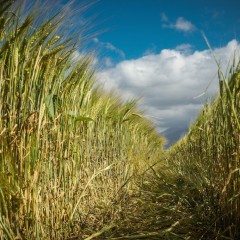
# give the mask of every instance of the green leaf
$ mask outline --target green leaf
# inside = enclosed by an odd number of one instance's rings
[[[45,103],[48,110],[48,112],[51,118],[54,118],[55,114],[54,108],[53,97],[52,95],[48,95],[46,98]]]
[[[75,120],[76,121],[95,121],[91,118],[86,116],[80,115],[78,115]]]
[[[90,117],[82,115],[78,115],[74,114],[72,111],[68,113],[69,116],[74,118],[76,122],[77,121],[88,121],[86,122],[90,121],[94,121],[95,120]]]

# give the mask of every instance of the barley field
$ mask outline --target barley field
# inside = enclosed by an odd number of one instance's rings
[[[48,18],[42,18],[34,5],[27,14],[23,14],[20,3],[11,4],[11,2],[1,1],[0,6],[0,24],[1,34],[0,57],[0,211],[0,239],[70,239],[87,236],[107,225],[118,220],[121,214],[121,207],[128,197],[135,178],[145,170],[147,165],[159,158],[162,150],[163,139],[157,135],[151,123],[143,117],[141,113],[137,111],[135,100],[123,103],[113,94],[104,94],[99,87],[94,87],[95,80],[94,71],[91,67],[91,54],[84,56],[74,61],[74,55],[79,45],[74,38],[65,39],[62,24],[64,17],[63,10]]]
[[[82,35],[83,29],[79,30],[82,34],[69,35],[64,23],[69,17],[65,7],[47,15],[39,5],[24,6],[23,1],[10,1],[0,0],[0,234],[0,240],[33,239],[202,239],[240,239],[240,209],[240,135],[239,110],[240,63],[233,61],[228,75],[224,76],[219,65],[219,94],[212,102],[207,103],[186,136],[169,149],[164,150],[165,139],[159,135],[151,122],[139,111],[135,100],[123,101],[115,92],[105,93],[97,82],[92,54],[80,54],[79,49],[83,48],[84,38],[80,39],[75,36]]]

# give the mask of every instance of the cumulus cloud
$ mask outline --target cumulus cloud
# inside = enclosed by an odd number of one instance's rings
[[[183,45],[175,47],[177,49],[164,49],[158,54],[150,54],[134,60],[125,60],[113,67],[103,70],[97,74],[100,81],[106,89],[118,89],[123,99],[136,98],[141,98],[140,106],[155,123],[159,131],[164,133],[170,143],[176,141],[183,133],[187,131],[189,123],[193,121],[204,103],[216,93],[218,88],[217,69],[217,65],[214,60],[210,50],[198,51],[189,51],[191,45]],[[235,40],[233,40],[224,47],[215,49],[215,55],[219,60],[224,72],[233,56],[234,51],[240,51],[240,44]]]
[[[194,31],[196,28],[191,22],[187,20],[182,17],[179,17],[176,21],[175,23],[168,23],[164,23],[162,26],[166,28],[171,28],[179,31],[188,32]],[[164,18],[165,19],[163,14],[162,18],[162,22]],[[165,20],[163,21],[165,22]]]

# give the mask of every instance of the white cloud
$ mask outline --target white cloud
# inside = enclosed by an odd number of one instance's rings
[[[103,60],[104,64],[107,68],[112,67],[114,64],[111,58],[109,57],[105,57]]]
[[[141,108],[144,109],[147,115],[153,116],[159,130],[167,129],[171,132],[166,132],[166,135],[169,139],[180,136],[186,130],[189,123],[193,120],[207,98],[212,97],[216,92],[218,88],[217,71],[217,64],[215,63],[210,50],[198,51],[193,52],[184,50],[192,48],[190,45],[182,45],[174,49],[164,49],[158,54],[150,54],[134,60],[126,60],[121,62],[114,67],[101,71],[98,76],[101,82],[103,82],[106,89],[114,88],[118,90],[124,99],[131,98],[137,98],[142,97],[141,104]],[[240,45],[236,40],[232,40],[228,45],[222,48],[215,49],[215,55],[220,61],[224,72],[236,49],[240,52]],[[194,98],[205,91],[208,86],[207,92],[200,97]]]
[[[174,27],[178,30],[186,32],[191,31],[195,29],[195,27],[191,22],[186,20],[182,17],[179,17],[177,20],[177,21]]]
[[[166,14],[164,12],[162,13],[161,14],[161,20],[164,22],[168,22],[168,18]]]
[[[97,38],[93,38],[93,40],[92,40],[94,44],[95,44],[99,47],[100,47],[101,50],[108,50],[115,53],[121,57],[123,60],[125,57],[125,53],[120,49],[113,45],[112,43],[108,42],[102,42]]]
[[[84,59],[88,56],[90,55],[84,51],[81,52],[77,50],[73,52],[72,57],[72,62],[75,63],[82,59]],[[97,66],[99,63],[99,61],[97,57],[94,53],[91,53],[91,60],[90,65],[93,67],[97,67]]]
[[[190,44],[181,44],[177,46],[176,45],[176,50],[180,52],[185,54],[189,54],[192,53],[192,45]]]
[[[156,50],[157,48],[155,44],[151,44],[151,47],[144,51],[143,55],[146,56],[144,55],[149,55],[157,53],[156,52]]]
[[[190,32],[196,29],[196,28],[191,22],[187,20],[182,17],[179,17],[176,21],[175,23],[171,23],[167,24],[165,22],[162,26],[166,28],[170,28],[175,29],[179,31],[188,32]]]
[[[99,39],[95,37],[94,39],[93,37],[93,42],[95,43],[99,43]]]
[[[93,38],[93,40],[92,40],[95,45],[96,48],[99,49],[100,49],[100,51],[105,53],[106,57],[103,57],[103,63],[105,66],[106,67],[110,67],[114,65],[114,59],[119,59],[117,60],[122,61],[124,58],[125,60],[125,53],[120,49],[113,45],[112,43],[108,42],[103,42],[101,41],[97,38]]]
[[[106,45],[105,46],[107,50],[108,49],[112,51],[117,53],[118,54],[123,58],[125,58],[125,53],[121,50],[116,47],[110,43],[108,42],[102,44]]]

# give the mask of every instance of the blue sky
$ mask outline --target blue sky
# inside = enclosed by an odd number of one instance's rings
[[[136,98],[141,98],[139,105],[154,122],[157,128],[169,141],[169,145],[181,137],[187,130],[189,125],[196,117],[205,102],[215,94],[218,86],[217,75],[217,68],[202,34],[204,32],[212,46],[224,72],[236,49],[238,57],[240,49],[239,41],[240,37],[240,17],[239,13],[240,5],[239,0],[144,0],[98,0],[80,19],[86,19],[93,16],[92,23],[94,29],[90,31],[100,33],[90,39],[90,45],[96,50],[95,61],[99,83],[103,85],[107,91],[113,88],[117,90],[123,99]],[[81,2],[76,0],[76,5]]]
[[[190,43],[196,49],[201,50],[206,48],[206,44],[199,31],[204,31],[211,43],[215,47],[221,47],[234,38],[240,38],[239,26],[240,22],[239,12],[240,6],[240,1],[236,0],[177,0],[173,1],[169,0],[100,0],[89,11],[90,14],[97,14],[97,20],[99,21],[98,28],[107,31],[98,37],[101,42],[109,42],[124,52],[127,59],[137,58],[142,56],[146,50],[151,49],[158,52],[162,49],[173,48],[183,43]],[[177,31],[173,31],[178,19],[182,19],[182,24],[189,22],[193,25],[193,29],[188,30],[180,27]]]

